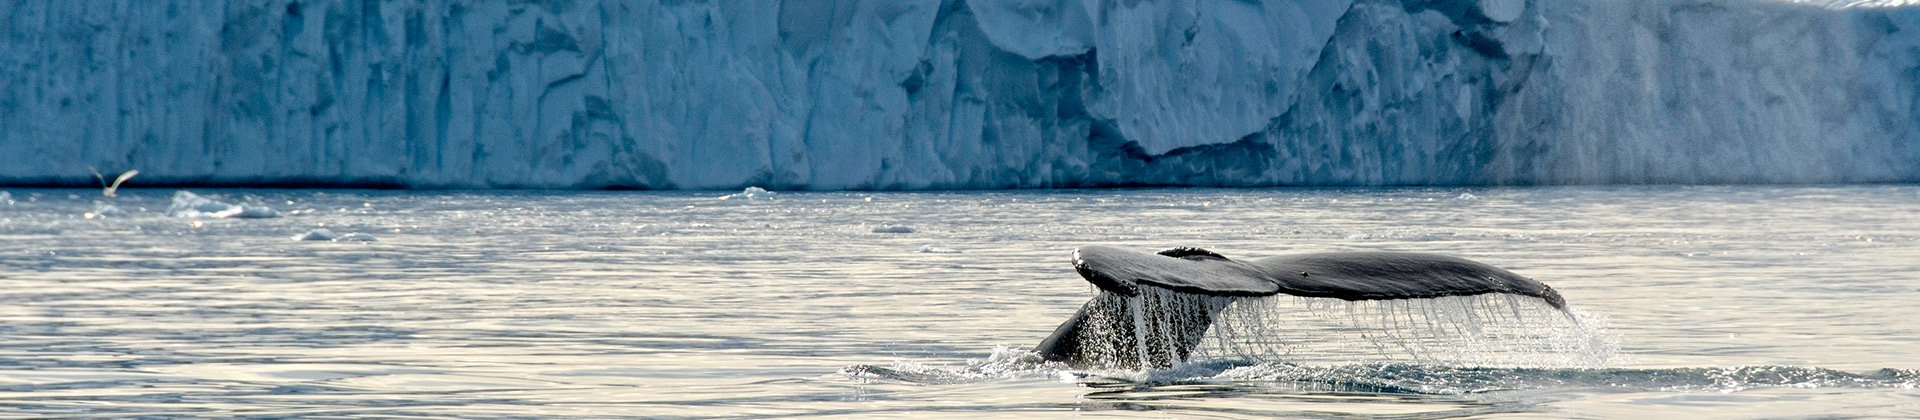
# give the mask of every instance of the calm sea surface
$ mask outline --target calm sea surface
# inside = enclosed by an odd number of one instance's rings
[[[1657,413],[1686,417],[1920,417],[1920,186],[1383,189],[1216,189],[735,195],[707,193],[194,190],[210,198],[275,208],[283,217],[260,219],[169,217],[172,190],[129,190],[108,201],[96,190],[12,190],[0,203],[0,417],[150,416],[715,417],[1344,417],[1626,417]],[[1566,360],[1477,358],[1449,362],[1391,342],[1400,336],[1344,337],[1315,323],[1263,326],[1328,354],[1300,354],[1300,362],[1220,354],[1171,370],[1140,372],[1060,369],[1023,354],[1091,296],[1068,262],[1074,247],[1097,244],[1147,251],[1173,246],[1201,246],[1235,258],[1336,250],[1438,251],[1491,263],[1551,284],[1583,315],[1582,348]],[[376,241],[293,241],[317,227]],[[1431,310],[1397,328],[1450,328]],[[1320,310],[1347,304],[1303,303]]]

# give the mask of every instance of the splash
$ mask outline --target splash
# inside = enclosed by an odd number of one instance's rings
[[[892,381],[922,384],[940,384],[971,383],[1000,380],[1053,378],[1069,374],[1065,365],[1057,362],[1048,362],[1031,349],[1002,345],[995,348],[987,358],[968,360],[964,366],[946,366],[913,361],[901,360],[885,366],[864,364],[847,366],[838,371],[842,375],[862,381]]]
[[[1470,394],[1525,389],[1562,388],[1609,388],[1633,391],[1694,392],[1735,392],[1759,388],[1781,387],[1800,388],[1893,388],[1912,389],[1920,386],[1920,371],[1893,369],[1856,373],[1821,368],[1785,366],[1746,366],[1722,368],[1632,369],[1501,368],[1425,365],[1397,363],[1373,363],[1330,366],[1308,366],[1280,363],[1260,363],[1225,369],[1210,377],[1189,377],[1189,382],[1225,385],[1256,383],[1302,384],[1319,390],[1405,394]]]

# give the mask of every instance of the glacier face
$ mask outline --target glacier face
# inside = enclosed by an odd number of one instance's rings
[[[790,189],[993,188],[1123,185],[1428,185],[1602,183],[1916,182],[1920,173],[1920,9],[1815,0],[1801,4],[1755,0],[1323,0],[1047,1],[1043,0],[695,1],[100,1],[26,0],[0,3],[0,164],[0,185],[88,185],[94,173],[138,169],[144,184],[719,189],[756,185]]]

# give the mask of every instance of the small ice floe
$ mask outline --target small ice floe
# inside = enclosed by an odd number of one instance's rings
[[[940,247],[929,244],[927,245],[923,245],[917,249],[917,252],[922,253],[955,254],[962,252],[956,249]]]
[[[358,233],[349,233],[337,235],[328,229],[322,228],[309,230],[305,233],[293,236],[291,239],[295,241],[322,241],[345,242],[374,242],[378,239],[370,234]]]
[[[291,239],[295,241],[332,241],[338,236],[328,229],[321,228],[310,230],[302,234],[293,236]]]
[[[1463,192],[1454,198],[1453,200],[1460,201],[1466,201],[1477,200],[1478,197],[1470,193]]]
[[[778,194],[759,187],[750,187],[745,188],[741,193],[729,194],[717,198],[720,200],[743,199],[751,200],[754,199],[767,198],[769,199]]]
[[[15,201],[10,193],[5,191],[0,191],[0,206],[9,206],[14,205]]]
[[[887,233],[898,234],[913,233],[917,231],[910,226],[900,225],[882,225],[872,229],[871,233]]]
[[[102,219],[110,217],[126,217],[130,214],[126,211],[106,202],[96,201],[92,210],[82,215],[86,219]]]
[[[176,191],[168,210],[168,214],[173,217],[200,218],[272,218],[282,217],[279,212],[265,206],[249,205],[238,205],[210,199],[187,191]]]
[[[356,233],[346,233],[334,239],[335,242],[375,242],[379,240],[372,235],[368,234],[354,232]]]

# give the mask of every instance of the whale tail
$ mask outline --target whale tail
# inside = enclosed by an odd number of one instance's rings
[[[1549,286],[1496,267],[1456,257],[1432,254],[1379,252],[1324,253],[1274,257],[1248,262],[1236,261],[1200,248],[1172,248],[1153,255],[1097,246],[1075,250],[1075,270],[1101,291],[1035,349],[1045,358],[1078,366],[1095,365],[1122,368],[1166,368],[1185,361],[1204,338],[1214,319],[1237,297],[1269,296],[1278,294],[1357,300],[1419,299],[1499,293],[1539,298],[1555,308],[1565,309],[1564,299]]]

